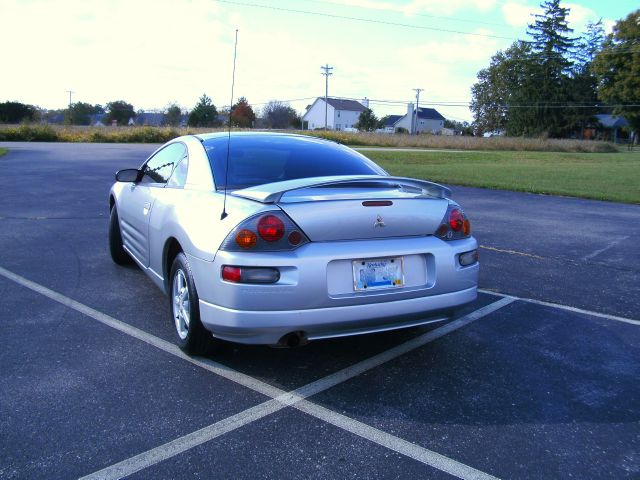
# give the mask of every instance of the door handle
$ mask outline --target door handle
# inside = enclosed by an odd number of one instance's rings
[[[151,203],[146,201],[143,207],[143,214],[146,215],[148,214],[151,207]]]

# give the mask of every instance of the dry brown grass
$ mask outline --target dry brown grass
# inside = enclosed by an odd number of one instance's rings
[[[364,133],[353,133],[329,131],[288,131],[290,133],[299,133],[323,138],[352,146],[373,146],[397,148],[420,148],[431,149],[496,151],[500,150],[521,151],[546,151],[592,153],[605,153],[618,151],[614,145],[606,142],[536,138],[506,137],[494,137],[490,138],[459,136],[421,135]],[[67,142],[141,143],[162,143],[181,135],[220,131],[225,129],[198,128],[150,127],[95,127],[44,125],[0,125],[0,141],[42,141]]]

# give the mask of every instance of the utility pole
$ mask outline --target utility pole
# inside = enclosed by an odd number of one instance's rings
[[[327,64],[325,66],[321,66],[321,69],[325,71],[322,73],[320,73],[326,77],[325,96],[325,130],[329,129],[328,128],[328,79],[331,74],[332,76],[331,70],[334,69]]]
[[[68,92],[69,94],[69,106],[68,121],[70,125],[72,122],[72,115],[71,111],[72,99],[72,94],[76,92],[69,90],[65,92]]]
[[[67,91],[65,91],[69,93],[69,109],[71,109],[72,101],[72,94],[76,92],[69,90]]]
[[[413,89],[416,93],[416,101],[415,122],[415,129],[413,133],[416,135],[418,134],[418,118],[419,98],[420,92],[424,90],[425,89],[423,89],[417,88]]]

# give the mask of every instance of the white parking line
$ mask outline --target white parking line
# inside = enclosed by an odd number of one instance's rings
[[[428,465],[464,479],[493,479],[490,475],[437,453],[315,404],[304,398],[328,389],[437,339],[487,315],[513,302],[515,298],[507,297],[479,309],[452,322],[314,382],[290,392],[284,391],[213,361],[188,357],[172,344],[16,274],[0,267],[0,275],[12,281],[81,313],[119,331],[241,385],[268,396],[272,399],[189,434],[88,475],[84,479],[119,479],[165,460],[201,444],[290,406],[331,424]]]
[[[631,237],[628,236],[624,236],[610,242],[606,246],[591,253],[581,258],[581,260],[585,261],[591,259],[608,250],[616,246],[623,241]]]
[[[617,321],[634,325],[640,325],[640,320],[631,319],[629,318],[606,314],[598,312],[556,303],[521,297],[483,289],[478,289],[478,292],[500,297],[505,298],[512,298],[516,300],[528,303],[555,308],[576,313]]]

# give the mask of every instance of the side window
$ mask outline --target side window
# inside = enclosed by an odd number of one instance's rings
[[[168,180],[172,173],[176,164],[186,155],[186,147],[181,143],[174,143],[162,149],[146,162],[142,169],[144,174],[140,183],[156,183],[165,184]]]
[[[188,157],[186,154],[180,162],[177,165],[174,169],[173,173],[167,183],[167,186],[172,187],[184,187],[186,181],[188,169]]]

